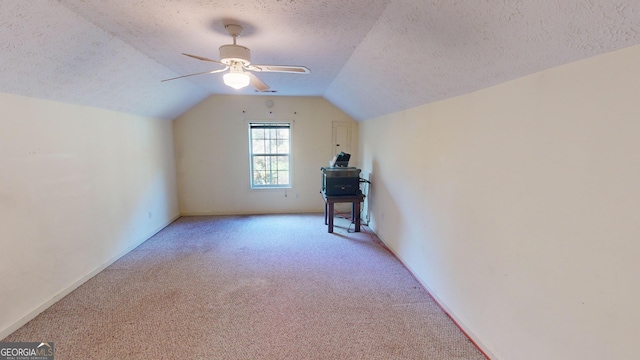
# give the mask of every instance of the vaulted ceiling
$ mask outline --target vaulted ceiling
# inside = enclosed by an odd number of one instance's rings
[[[640,43],[640,3],[636,0],[469,0],[119,0],[0,0],[0,92],[17,94],[153,117],[173,119],[212,94],[239,94],[261,96],[322,96],[357,120],[363,120],[474,91],[545,69]],[[182,52],[219,60],[218,46],[233,42],[223,26],[229,23],[241,24],[244,29],[237,42],[251,49],[253,63],[266,64],[303,65],[311,69],[311,74],[258,73],[275,93],[258,93],[251,87],[235,90],[224,85],[221,74],[206,74],[165,82],[159,80],[221,68],[217,64],[185,57]]]

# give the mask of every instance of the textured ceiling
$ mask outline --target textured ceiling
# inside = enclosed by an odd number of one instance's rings
[[[640,43],[640,2],[636,0],[613,1],[577,0],[351,0],[135,0],[36,0],[0,0],[0,91],[160,118],[174,118],[212,94],[281,95],[323,96],[357,120],[363,120],[477,90],[548,68]],[[217,65],[182,56],[183,52],[218,59],[218,46],[232,42],[224,28],[224,23],[238,23],[245,28],[237,43],[251,48],[253,63],[268,64],[303,65],[311,68],[311,75],[267,73],[257,74],[278,93],[260,94],[249,88],[237,91],[223,85],[220,74],[207,74],[161,83],[162,79],[215,69]]]

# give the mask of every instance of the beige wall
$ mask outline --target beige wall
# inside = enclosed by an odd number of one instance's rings
[[[178,211],[172,131],[172,122],[139,117],[109,111],[5,94],[0,95],[0,201],[0,340],[110,263],[136,246],[177,217]]]
[[[640,146],[640,49],[636,46],[528,76],[485,90],[360,123],[361,167],[372,172],[371,200],[372,227],[481,345],[497,359],[631,359],[639,355],[640,307]]]
[[[332,128],[333,121],[344,121],[353,124],[353,150],[357,149],[357,123],[325,100],[319,97],[272,97],[273,105],[270,109],[266,104],[268,97],[251,96],[215,95],[204,101],[174,121],[174,129],[180,209],[182,215],[207,214],[232,214],[310,212],[323,212],[323,203],[319,193],[321,186],[321,176],[320,167],[327,166],[332,157]],[[293,189],[250,190],[248,136],[248,120],[293,120],[292,147]],[[354,162],[349,166],[356,166],[357,153],[352,151]]]

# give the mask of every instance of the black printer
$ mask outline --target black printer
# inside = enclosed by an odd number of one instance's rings
[[[321,167],[322,175],[322,190],[325,195],[329,196],[352,195],[360,195],[361,191],[359,185],[359,175],[361,170],[354,167]]]
[[[327,196],[354,195],[359,195],[363,193],[360,190],[360,170],[353,167],[347,167],[351,155],[340,151],[329,163],[330,167],[321,167],[322,173],[322,192]]]

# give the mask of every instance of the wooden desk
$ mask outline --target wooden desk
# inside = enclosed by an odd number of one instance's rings
[[[360,203],[364,201],[365,195],[362,194],[358,195],[350,195],[328,196],[321,192],[322,195],[325,202],[325,224],[328,225],[328,232],[333,233],[334,215],[335,215],[334,206],[335,203],[352,203],[352,217],[355,224],[355,232],[360,232],[361,223],[360,214],[360,210],[361,208]]]

